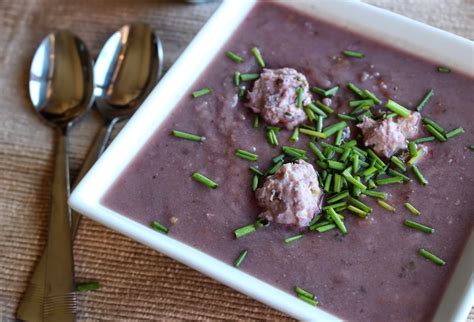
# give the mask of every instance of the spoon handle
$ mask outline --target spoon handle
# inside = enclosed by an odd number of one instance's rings
[[[86,174],[104,151],[108,143],[109,143],[111,134],[115,126],[119,120],[118,118],[115,118],[110,121],[105,122],[101,127],[97,133],[88,151],[84,161],[81,169],[74,183],[73,187],[75,187]],[[81,215],[73,210],[72,211],[72,221],[71,225],[72,229],[72,237],[74,238],[80,221]]]
[[[56,154],[55,153],[54,173],[52,189],[52,207],[50,217],[46,247],[45,268],[45,277],[43,317],[45,321],[74,321],[76,304],[75,297],[73,257],[72,248],[72,242],[70,224],[70,210],[67,203],[70,188],[69,183],[69,165],[67,153],[67,141],[66,130],[60,132],[58,139]]]

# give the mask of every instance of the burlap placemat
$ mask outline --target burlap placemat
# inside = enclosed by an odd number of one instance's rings
[[[29,105],[26,89],[28,66],[35,48],[41,39],[50,31],[62,28],[71,29],[85,41],[94,55],[110,34],[124,23],[138,20],[148,22],[157,29],[163,41],[166,55],[165,68],[169,67],[178,55],[217,7],[217,3],[194,6],[182,3],[142,0],[112,1],[100,0],[2,0],[0,6],[0,224],[0,319],[12,319],[35,262],[44,245],[47,215],[49,211],[50,182],[52,173],[53,132],[38,120]],[[78,318],[82,320],[169,319],[286,319],[284,315],[242,295],[166,257],[87,219],[82,222],[75,244],[76,273],[78,281],[98,280],[103,286],[98,292],[80,293]],[[369,2],[474,40],[474,0],[370,0]],[[86,150],[99,125],[99,118],[91,112],[71,133],[71,165],[73,177],[77,173]],[[469,316],[474,320],[474,312]]]

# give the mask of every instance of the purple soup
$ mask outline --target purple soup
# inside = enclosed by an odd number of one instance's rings
[[[474,143],[474,80],[455,71],[444,73],[438,71],[438,65],[392,48],[349,31],[270,2],[261,2],[254,9],[161,126],[110,189],[102,201],[104,205],[147,226],[154,220],[169,228],[169,236],[194,247],[232,265],[242,251],[247,248],[248,254],[239,269],[290,293],[298,286],[316,295],[321,308],[344,319],[358,321],[424,321],[432,318],[474,224],[474,152],[468,147]],[[305,150],[308,161],[319,174],[322,186],[332,170],[324,170],[307,145],[312,142],[326,152],[322,142],[334,144],[336,134],[322,140],[300,133],[297,143],[289,139],[293,132],[282,126],[277,135],[278,145],[270,145],[265,122],[260,118],[259,127],[254,127],[255,114],[248,106],[247,91],[252,89],[254,81],[242,81],[240,85],[246,87],[243,97],[234,82],[234,72],[260,74],[263,70],[250,50],[258,47],[268,69],[293,68],[306,77],[310,87],[329,88],[340,86],[329,105],[335,112],[324,119],[324,128],[339,121],[337,113],[351,115],[354,109],[348,102],[362,99],[345,86],[350,82],[376,95],[384,103],[371,107],[374,117],[387,110],[384,105],[390,98],[413,111],[430,88],[434,92],[421,111],[421,116],[435,120],[448,130],[463,126],[464,132],[443,142],[436,140],[421,144],[429,151],[417,164],[429,184],[423,186],[410,168],[402,173],[412,181],[378,186],[375,191],[387,193],[386,202],[397,209],[394,213],[378,205],[376,198],[362,194],[357,198],[374,210],[363,219],[341,206],[338,212],[343,216],[347,234],[336,228],[322,233],[295,226],[273,223],[241,238],[235,238],[234,230],[254,222],[264,210],[258,207],[252,184],[254,173],[248,170],[251,165],[264,172],[275,164],[272,159],[281,154],[282,146],[289,146]],[[210,189],[190,178],[194,172],[200,172],[220,184],[216,189]],[[173,129],[205,136],[204,143],[185,140],[170,135]],[[447,264],[439,266],[418,254],[420,248],[426,249],[443,259]],[[351,139],[358,140],[357,147],[364,149],[360,130],[354,125],[360,121],[346,120],[351,130]],[[403,225],[406,218],[434,228],[434,233],[430,234]],[[257,162],[236,157],[235,149],[242,149],[258,155]],[[191,92],[207,87],[213,92],[193,99]],[[403,206],[408,201],[422,213],[416,217]],[[240,64],[226,57],[227,50],[244,58]],[[364,58],[345,56],[343,50],[364,53]],[[324,195],[323,207],[327,205],[327,199],[337,194],[330,188]],[[303,232],[301,239],[286,244],[284,239]],[[420,125],[419,137],[432,136]],[[312,101],[323,100],[322,95],[312,92]],[[400,172],[388,159],[381,157],[386,164]],[[349,182],[341,191],[354,192]],[[317,122],[306,121],[307,125],[317,128]],[[338,160],[342,154],[336,152],[332,160]],[[265,181],[261,175],[259,186]],[[361,166],[361,174],[367,167]],[[365,186],[364,176],[359,174]]]

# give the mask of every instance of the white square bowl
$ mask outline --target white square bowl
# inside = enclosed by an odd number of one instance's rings
[[[69,201],[72,208],[85,215],[111,228],[175,259],[243,293],[296,318],[304,320],[339,320],[338,318],[318,308],[314,308],[294,296],[257,279],[188,245],[161,234],[110,209],[101,204],[100,200],[119,176],[178,103],[184,93],[188,93],[192,85],[249,13],[255,4],[256,0],[226,0],[219,8],[152,92],[147,99],[100,159],[73,192]],[[338,24],[343,27],[348,27],[381,42],[388,42],[393,46],[440,63],[474,77],[474,47],[473,42],[393,13],[356,1],[345,0],[323,1],[282,1],[286,5],[303,10],[318,19]],[[436,321],[465,320],[474,301],[473,267],[474,263],[474,236],[472,233],[446,290],[435,316]]]

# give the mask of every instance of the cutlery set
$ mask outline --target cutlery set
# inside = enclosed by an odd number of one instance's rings
[[[30,69],[29,92],[31,104],[39,115],[57,131],[57,137],[53,181],[51,195],[51,212],[49,218],[47,242],[43,252],[33,271],[30,281],[18,307],[17,318],[26,321],[75,321],[76,302],[72,242],[79,223],[80,215],[70,210],[67,203],[70,189],[67,134],[72,126],[94,105],[102,118],[103,122],[88,152],[75,183],[79,182],[106,148],[115,125],[131,116],[144,100],[161,76],[163,61],[163,51],[161,41],[152,28],[145,23],[134,23],[123,26],[109,38],[101,50],[94,65],[85,44],[70,31],[59,31],[46,36],[35,52]]]

